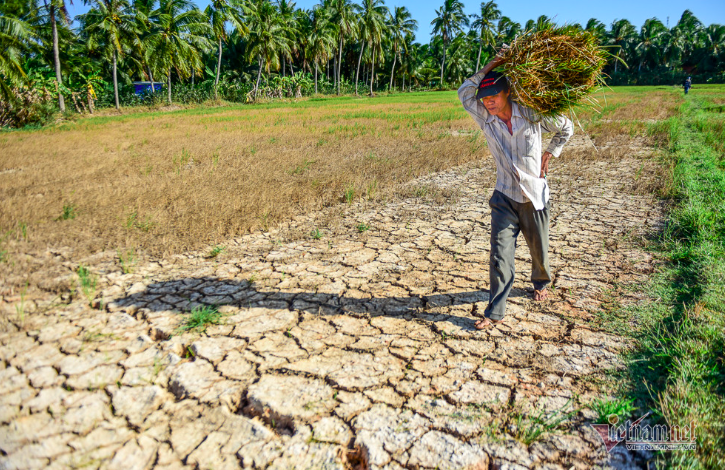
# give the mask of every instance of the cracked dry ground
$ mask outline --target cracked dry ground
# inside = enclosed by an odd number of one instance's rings
[[[553,429],[533,441],[524,438],[540,413],[573,409],[604,393],[593,380],[609,369],[624,367],[617,354],[629,346],[625,340],[597,330],[594,314],[616,286],[644,283],[654,261],[632,240],[657,228],[662,211],[655,199],[633,193],[636,169],[647,161],[648,151],[640,146],[616,163],[563,157],[553,162],[551,242],[551,263],[555,278],[553,299],[536,304],[530,297],[528,252],[521,238],[517,254],[517,279],[504,323],[489,331],[476,331],[472,324],[487,302],[489,241],[489,198],[494,181],[491,160],[414,181],[418,193],[449,194],[441,205],[441,197],[409,197],[385,203],[359,202],[300,217],[275,231],[252,234],[228,241],[225,252],[211,260],[201,252],[139,263],[132,274],[123,274],[110,252],[85,260],[98,275],[104,309],[92,309],[79,297],[60,303],[47,297],[25,302],[30,312],[22,322],[13,316],[16,299],[4,297],[2,307],[6,316],[1,340],[0,468],[226,468],[327,469],[366,465],[372,469],[463,468],[558,469],[606,467],[637,468],[639,460],[625,451],[608,456],[588,423],[592,413],[585,408],[573,414],[566,428]],[[201,333],[176,334],[186,312],[200,304],[220,305],[224,320]],[[640,301],[639,293],[622,294],[621,303]],[[320,226],[324,237],[316,241],[308,233]],[[355,228],[362,222],[371,227],[362,234]],[[69,278],[76,264],[66,260]],[[62,251],[46,254],[63,259]]]

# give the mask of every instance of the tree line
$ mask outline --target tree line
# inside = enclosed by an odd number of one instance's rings
[[[502,44],[511,42],[518,34],[551,26],[552,20],[543,15],[522,25],[503,15],[495,1],[481,2],[474,15],[466,15],[461,0],[444,0],[432,22],[433,36],[427,45],[414,41],[418,24],[406,7],[388,8],[383,0],[326,0],[310,9],[298,9],[292,0],[214,0],[202,11],[191,0],[82,0],[91,10],[75,17],[76,23],[69,17],[66,0],[5,0],[0,7],[0,91],[5,108],[11,107],[13,100],[31,104],[50,100],[64,113],[70,98],[76,111],[91,112],[98,105],[119,107],[139,100],[198,101],[215,98],[246,102],[264,96],[296,96],[314,93],[356,94],[419,89],[439,89],[454,86],[480,68]],[[688,9],[671,29],[656,18],[647,19],[639,29],[625,18],[606,25],[593,17],[584,25],[570,23],[569,28],[590,31],[611,48],[613,59],[606,69],[615,83],[645,83],[653,79],[676,81],[684,72],[722,82],[725,62],[725,25],[705,25]],[[149,96],[139,98],[128,86],[134,80],[151,81],[153,89]],[[162,91],[152,84],[163,82]]]

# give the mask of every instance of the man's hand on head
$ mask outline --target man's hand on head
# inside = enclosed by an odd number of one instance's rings
[[[540,178],[545,178],[548,172],[548,168],[549,160],[551,159],[552,155],[551,153],[547,151],[542,156],[541,171]]]

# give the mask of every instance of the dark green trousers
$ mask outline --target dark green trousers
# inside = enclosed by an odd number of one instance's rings
[[[491,212],[490,288],[490,299],[484,315],[494,320],[500,320],[504,317],[507,299],[513,286],[515,271],[515,255],[516,241],[520,231],[523,234],[531,255],[532,263],[531,281],[535,289],[541,289],[550,284],[551,279],[548,256],[549,216],[551,201],[547,202],[545,208],[539,211],[535,210],[531,202],[518,203],[496,190],[489,201]]]

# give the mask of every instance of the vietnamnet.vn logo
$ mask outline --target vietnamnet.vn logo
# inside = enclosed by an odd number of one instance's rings
[[[642,424],[651,413],[649,412],[635,421],[627,420],[621,423],[618,416],[612,414],[609,418],[609,424],[591,424],[602,440],[608,453],[622,442],[628,450],[650,450],[654,451],[685,450],[693,450],[697,447],[694,432],[694,421],[687,426],[681,426],[664,424],[658,425]]]

